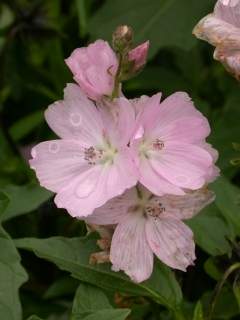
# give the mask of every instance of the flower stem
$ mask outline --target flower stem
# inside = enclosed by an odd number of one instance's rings
[[[228,268],[226,272],[224,273],[223,277],[218,283],[215,290],[210,307],[210,309],[208,315],[207,320],[211,320],[212,319],[214,310],[218,299],[225,282],[232,273],[238,269],[240,269],[240,263],[236,263],[234,264]]]
[[[123,53],[120,52],[118,55],[119,57],[119,63],[117,71],[115,78],[114,84],[114,88],[111,96],[111,100],[112,100],[117,97],[119,96],[119,86],[121,81],[120,80],[121,71],[122,67],[123,59]]]

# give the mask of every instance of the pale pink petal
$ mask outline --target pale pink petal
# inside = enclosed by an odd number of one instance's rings
[[[104,205],[101,207],[96,209],[86,220],[87,224],[88,223],[99,225],[111,225],[119,223],[125,216],[128,212],[129,208],[131,208],[135,206],[138,201],[138,198],[136,188],[131,188],[123,193],[123,194],[110,200]]]
[[[205,188],[196,191],[190,192],[183,196],[179,196],[167,195],[162,197],[154,197],[151,201],[154,201],[154,198],[158,201],[160,201],[165,210],[160,216],[166,218],[168,217],[182,220],[191,218],[197,214],[205,207],[211,203],[215,200],[215,193]]]
[[[142,216],[137,213],[130,213],[121,221],[116,228],[113,236],[112,241],[110,255],[110,260],[113,265],[113,270],[116,271],[123,270],[133,281],[138,283],[143,281],[149,278],[152,272],[153,268],[153,254],[147,242],[145,231],[145,225],[146,219]]]
[[[87,169],[89,166],[84,159],[84,149],[78,141],[70,140],[53,140],[40,143],[32,149],[32,155],[33,159],[30,162],[31,168],[35,170],[39,181],[41,185],[54,192],[59,192],[63,188],[64,188],[77,176]]]
[[[98,103],[98,104],[106,131],[112,143],[118,146],[127,146],[132,136],[134,131],[135,121],[135,113],[129,100],[124,97],[120,97],[111,102]]]
[[[193,31],[194,35],[198,38],[202,40],[204,40],[216,47],[225,45],[224,44],[226,40],[227,41],[233,44],[239,44],[240,36],[240,29],[231,24],[220,19],[213,14],[209,14],[200,21],[196,26]]]
[[[79,48],[73,51],[73,52],[69,58],[65,60],[66,63],[72,72],[76,81],[80,86],[85,93],[93,100],[97,100],[101,99],[105,95],[109,95],[112,93],[114,86],[114,79],[118,66],[118,61],[116,56],[114,52],[106,41],[98,40],[85,48]]]
[[[214,11],[214,15],[218,18],[231,24],[235,25],[235,26],[240,28],[240,1],[238,0],[218,0],[215,7]]]
[[[128,55],[128,59],[133,62],[133,72],[137,72],[141,70],[144,66],[146,63],[149,47],[149,41],[146,41],[130,51]]]
[[[152,139],[159,138],[163,141],[176,141],[190,143],[198,143],[203,141],[210,133],[210,128],[207,119],[202,116],[197,117],[186,117],[178,119],[167,125],[168,126],[161,125],[161,121],[159,118],[159,126],[155,127],[148,136],[152,136]]]
[[[146,119],[141,119],[142,122],[147,122],[148,124],[146,135],[150,132],[151,133],[153,129],[159,127],[166,127],[173,124],[171,123],[182,118],[191,117],[203,118],[202,114],[195,108],[193,103],[191,99],[187,93],[181,92],[176,92],[164,100],[159,106],[154,108],[154,112],[150,113]],[[148,113],[148,103],[145,107],[145,112]]]
[[[85,217],[89,215],[97,208],[103,205],[112,198],[120,195],[127,189],[133,187],[137,182],[137,176],[135,167],[127,152],[123,150],[114,158],[114,163],[105,165],[106,166],[98,165],[94,166],[89,170],[83,173],[74,179],[70,185],[66,187],[58,193],[55,199],[57,206],[67,209],[70,214],[75,217]]]
[[[45,117],[49,125],[54,132],[60,137],[66,139],[76,139],[84,145],[88,145],[89,146],[94,145],[101,144],[103,139],[103,125],[100,113],[95,106],[94,103],[89,100],[77,85],[69,84],[65,90],[65,96],[66,100],[60,101],[55,103],[48,107],[45,113]]]
[[[161,196],[165,194],[167,194],[184,195],[185,193],[182,189],[175,185],[169,182],[157,173],[151,165],[151,164],[148,160],[144,159],[143,158],[139,165],[140,176],[139,181],[154,194]]]
[[[186,268],[190,265],[192,265],[195,259],[195,245],[193,239],[193,234],[191,230],[184,223],[179,220],[167,218],[158,218],[148,217],[146,225],[146,232],[147,240],[152,250],[160,260],[170,267],[184,271],[186,271]]]
[[[176,142],[170,142],[165,145],[164,149],[160,151],[156,151],[152,152],[150,160],[152,166],[157,173],[163,177],[168,181],[173,184],[179,187],[194,190],[201,188],[205,183],[206,177],[208,174],[209,170],[211,170],[213,162],[211,155],[206,151],[200,147],[188,144],[183,143],[179,144]]]

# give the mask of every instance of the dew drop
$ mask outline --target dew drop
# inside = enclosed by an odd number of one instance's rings
[[[77,197],[81,198],[85,198],[89,196],[93,191],[95,187],[95,186],[92,182],[91,180],[85,180],[83,184],[82,182],[81,185],[77,187],[77,188],[75,192],[76,192]]]
[[[49,145],[49,152],[55,154],[59,151],[60,148],[58,143],[56,142],[51,142]]]
[[[78,113],[71,113],[70,116],[70,121],[72,125],[76,127],[80,126],[82,122],[82,118],[80,114]]]

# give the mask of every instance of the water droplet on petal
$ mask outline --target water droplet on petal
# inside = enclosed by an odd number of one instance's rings
[[[85,198],[89,196],[93,191],[95,187],[95,186],[92,181],[93,180],[85,180],[84,182],[79,185],[76,189],[75,194],[76,192],[77,197],[81,198]]]
[[[56,142],[52,142],[49,144],[49,148],[48,148],[50,153],[56,154],[59,150],[60,148],[58,143]]]
[[[81,125],[82,123],[82,119],[81,114],[77,113],[71,113],[70,116],[70,121],[73,126],[77,127]]]

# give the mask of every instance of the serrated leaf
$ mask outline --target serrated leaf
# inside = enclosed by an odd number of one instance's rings
[[[20,257],[15,247],[13,242],[0,225],[0,283],[0,319],[13,320],[22,320],[22,314],[18,291],[20,286],[27,280],[27,275],[20,263]]]
[[[123,292],[136,296],[147,296],[171,309],[175,309],[181,302],[182,298],[181,290],[171,270],[162,264],[158,262],[150,279],[147,281],[140,284],[133,283],[127,276],[122,273],[113,272],[108,264],[94,266],[89,264],[89,258],[91,253],[98,251],[95,239],[83,238],[72,238],[55,237],[47,239],[39,239],[31,238],[19,239],[14,242],[20,248],[32,251],[39,257],[50,261],[56,264],[61,269],[70,272],[72,276],[84,282],[89,283],[107,290]]]
[[[112,33],[118,25],[129,25],[133,28],[135,36],[135,41],[139,43],[150,39],[150,52],[149,56],[152,57],[161,48],[168,46],[177,46],[184,49],[190,49],[197,41],[192,35],[192,30],[195,25],[205,14],[209,13],[214,1],[204,0],[200,1],[196,0],[191,1],[187,0],[130,0],[113,0],[106,1],[90,22],[90,33],[97,38],[105,38],[110,40]]]

